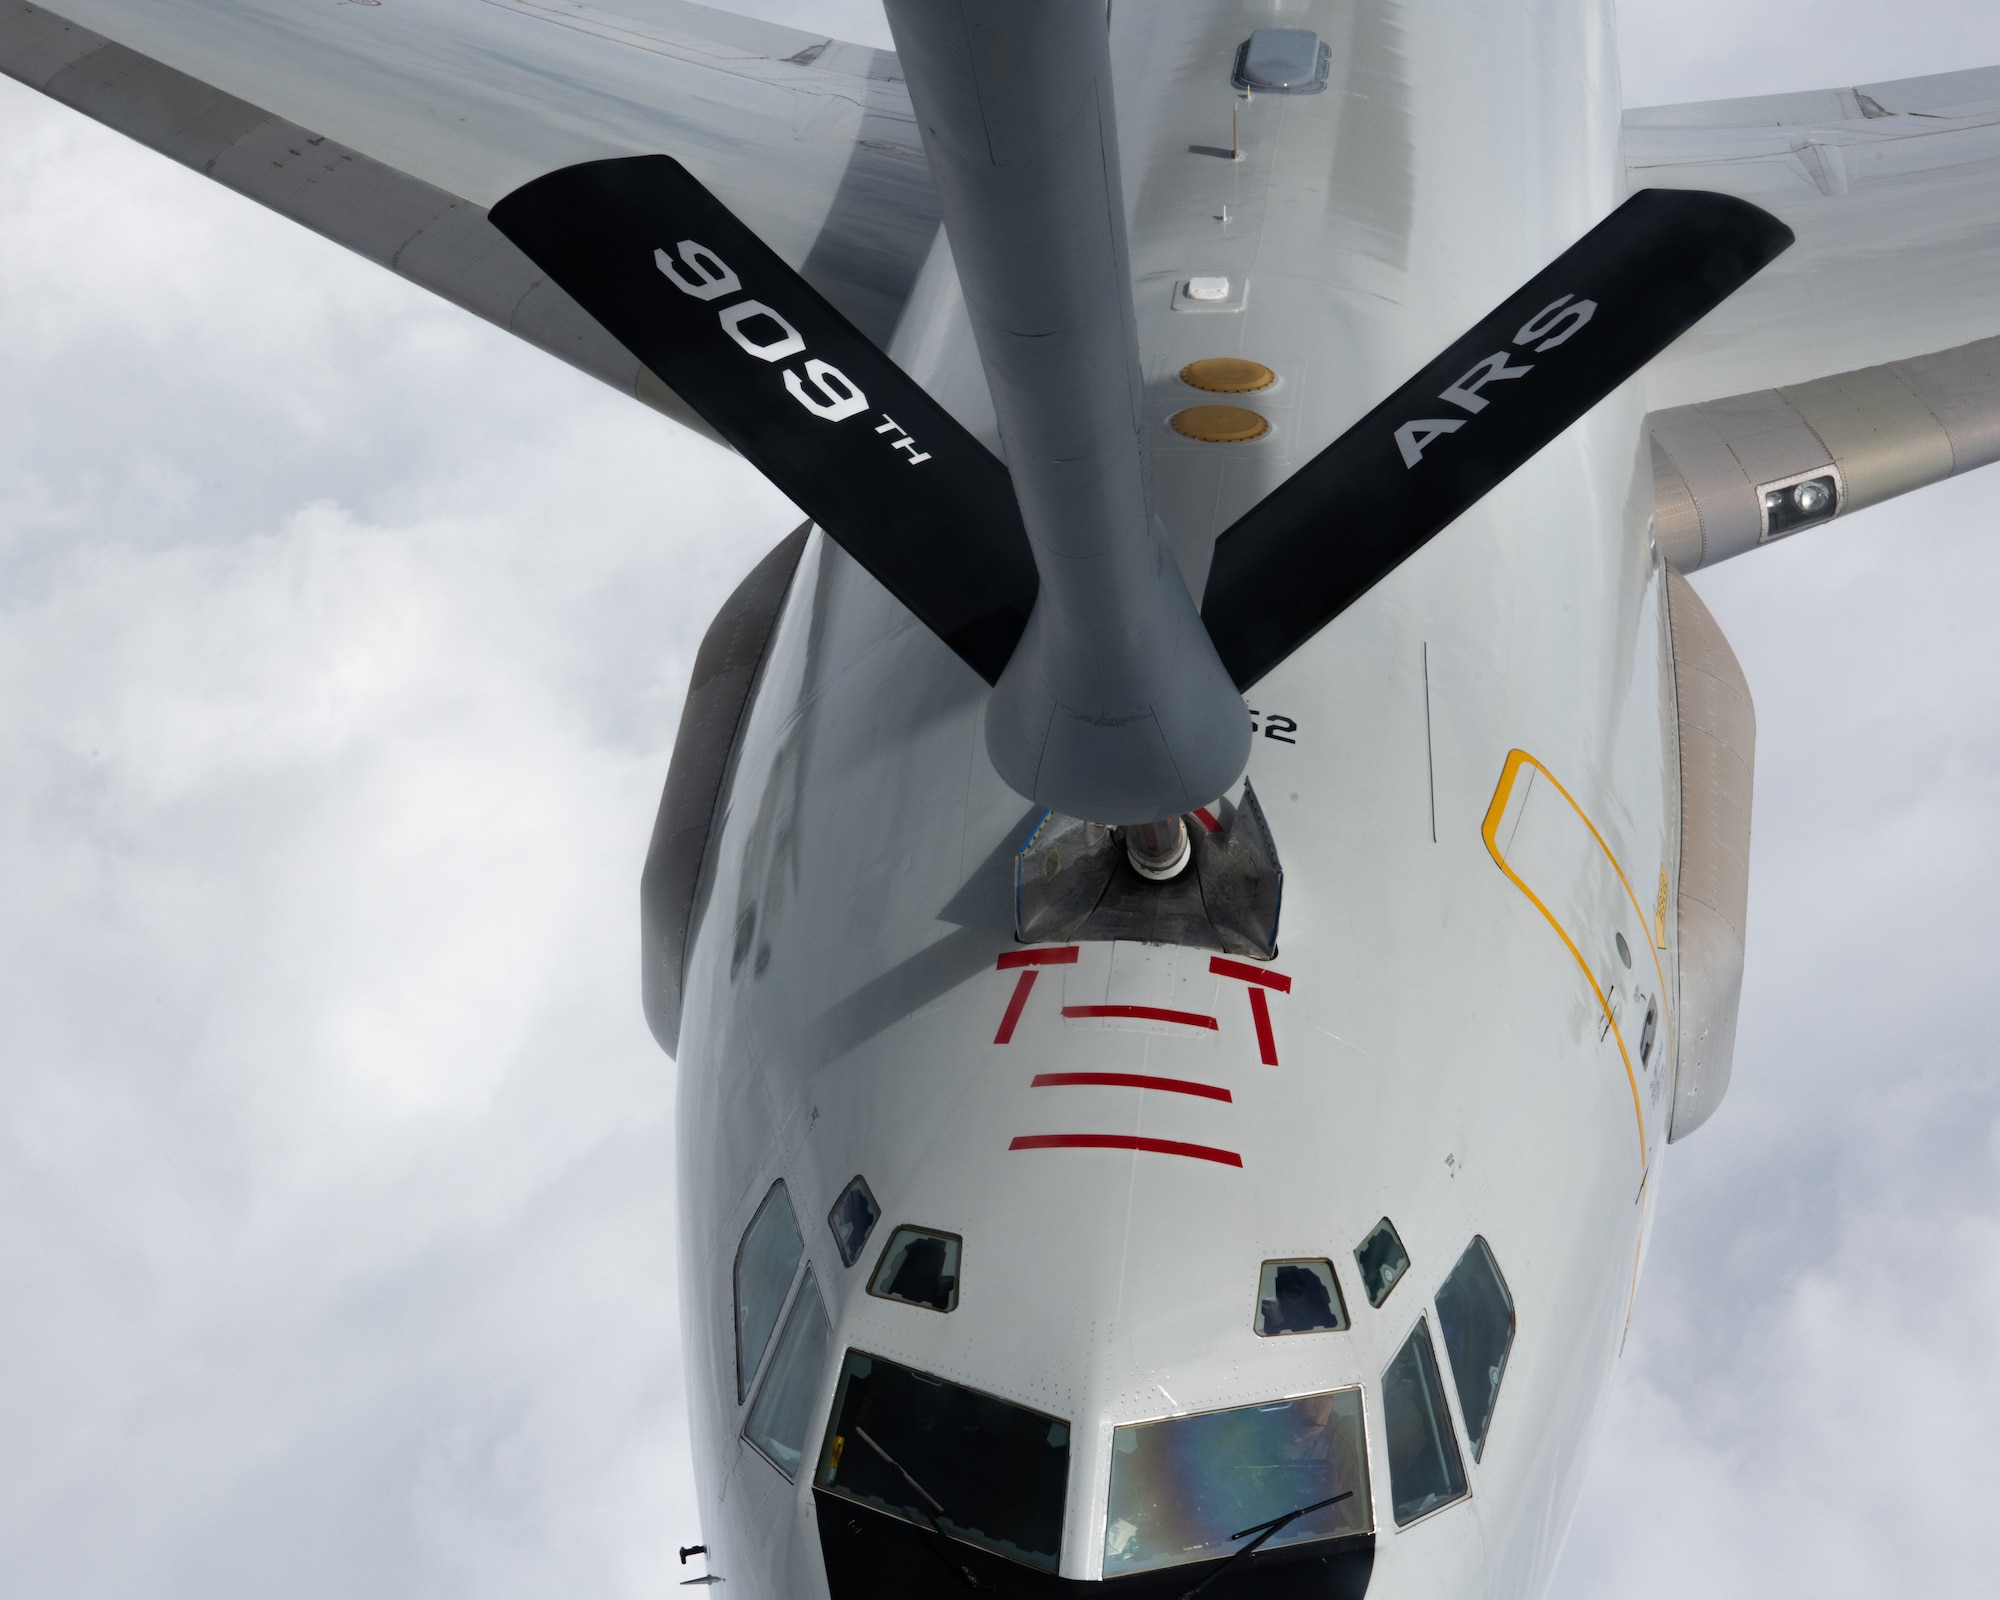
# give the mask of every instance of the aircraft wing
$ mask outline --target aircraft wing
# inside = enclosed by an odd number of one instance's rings
[[[1903,81],[1757,98],[1628,110],[1623,125],[1629,186],[1687,188],[1734,194],[1776,215],[1797,234],[1795,247],[1662,355],[1647,372],[1648,398],[1654,408],[1677,407],[1897,362],[2000,335],[2000,66]]]
[[[939,227],[927,166],[894,54],[673,0],[648,0],[628,13],[566,0],[359,0],[308,8],[270,0],[60,0],[60,12],[19,0],[0,0],[0,70],[364,255],[707,433],[706,425],[487,221],[487,207],[523,184],[559,167],[606,157],[670,151],[858,328],[885,345]]]

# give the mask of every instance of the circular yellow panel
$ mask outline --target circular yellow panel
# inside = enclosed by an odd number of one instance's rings
[[[1216,357],[1196,360],[1183,367],[1180,373],[1182,381],[1195,388],[1217,393],[1248,393],[1270,388],[1275,381],[1274,371],[1261,363],[1237,357]]]
[[[1172,429],[1183,436],[1209,442],[1244,442],[1257,439],[1269,432],[1270,423],[1259,414],[1241,407],[1222,405],[1204,405],[1184,409],[1169,418]]]

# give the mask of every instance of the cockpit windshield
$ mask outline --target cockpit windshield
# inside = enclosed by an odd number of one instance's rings
[[[1249,1407],[1122,1427],[1114,1431],[1103,1574],[1107,1578],[1235,1554],[1244,1530],[1254,1531],[1285,1514],[1351,1491],[1347,1498],[1289,1523],[1269,1538],[1266,1549],[1373,1530],[1361,1393],[1357,1386]]]
[[[815,1484],[902,1518],[1050,1572],[1058,1569],[1069,1455],[1068,1423],[857,1350],[847,1351]]]

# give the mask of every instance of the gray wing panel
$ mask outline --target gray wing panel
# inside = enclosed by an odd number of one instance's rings
[[[1628,109],[1623,117],[1627,128],[1695,128],[1810,127],[1851,119],[1878,119],[1904,115],[1936,115],[2000,100],[2000,67],[1984,67],[1916,78],[1845,87],[1724,100]]]
[[[1742,196],[1780,217],[1798,236],[1793,249],[1660,357],[1647,372],[1648,396],[1656,409],[1798,384],[2000,335],[2000,67],[1927,78],[1748,100],[1629,111],[1623,129],[1630,187],[1694,187]]]
[[[1655,530],[1665,557],[1682,572],[1696,570],[1799,530],[2000,459],[2000,336],[1904,360],[1784,386],[1655,412],[1649,417],[1656,498]],[[1825,514],[1799,523],[1773,516],[1767,499],[1800,480],[1825,474],[1837,493]]]
[[[705,424],[495,229],[483,209],[33,6],[0,0],[0,70],[386,267],[713,438]]]
[[[135,103],[160,87],[101,83],[93,99],[70,102],[172,155],[180,122],[174,100],[205,86],[479,208],[553,169],[607,156],[673,154],[877,344],[886,344],[938,228],[927,168],[894,55],[673,0],[629,0],[630,13],[595,5],[498,0],[398,0],[390,6],[301,6],[290,0],[59,0],[65,18],[192,80],[163,99]],[[48,77],[31,49],[12,73],[32,83]],[[0,0],[0,17],[18,19],[28,8]]]

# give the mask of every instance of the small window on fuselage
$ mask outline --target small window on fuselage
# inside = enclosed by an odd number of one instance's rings
[[[870,1281],[869,1294],[945,1313],[955,1310],[959,1299],[960,1237],[913,1226],[896,1228]]]
[[[733,1275],[738,1403],[747,1396],[780,1313],[803,1250],[803,1241],[782,1179],[774,1183],[741,1238]]]
[[[1255,1328],[1258,1334],[1265,1337],[1345,1329],[1350,1325],[1331,1261],[1323,1259],[1271,1260],[1262,1263]]]
[[[1384,1408],[1394,1519],[1400,1527],[1467,1494],[1467,1486],[1425,1318],[1421,1318],[1383,1376]]]
[[[744,1426],[743,1436],[789,1478],[796,1478],[831,1345],[830,1322],[809,1266],[777,1344],[769,1371]]]
[[[1364,1290],[1372,1307],[1380,1308],[1410,1266],[1409,1257],[1390,1219],[1383,1217],[1355,1251],[1355,1257],[1361,1276]]]
[[[1476,1235],[1435,1295],[1441,1337],[1451,1367],[1474,1461],[1480,1461],[1515,1335],[1515,1314],[1511,1295],[1486,1240]]]
[[[828,1218],[843,1265],[851,1267],[860,1256],[880,1215],[880,1210],[863,1176],[857,1174],[841,1193],[830,1210]]]

